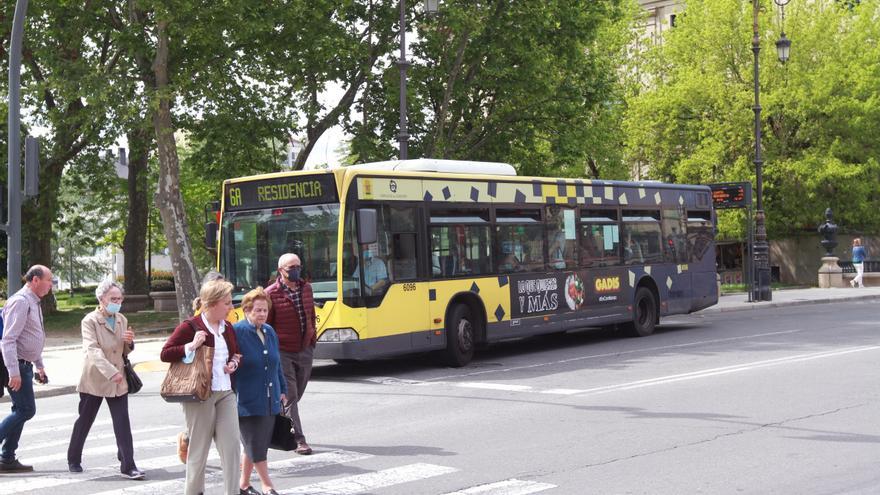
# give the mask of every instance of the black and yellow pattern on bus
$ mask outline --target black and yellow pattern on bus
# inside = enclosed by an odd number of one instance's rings
[[[486,203],[584,205],[661,205],[661,191],[645,183],[623,186],[607,182],[576,179],[548,181],[527,178],[526,181],[478,180],[460,181],[445,179],[358,177],[358,199],[365,200],[441,202],[458,203]],[[684,204],[684,198],[679,196],[678,205]]]

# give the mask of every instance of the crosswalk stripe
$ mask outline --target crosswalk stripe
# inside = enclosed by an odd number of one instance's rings
[[[31,424],[42,422],[76,417],[76,415],[72,413],[49,413],[45,414],[39,413],[27,422]]]
[[[88,470],[81,474],[62,473],[43,476],[29,476],[5,482],[0,482],[0,493],[14,493],[37,490],[97,480],[102,478],[120,475],[118,463],[114,466],[109,466]],[[168,455],[142,460],[135,460],[138,468],[146,471],[151,470],[163,469],[175,466],[183,466],[177,455]],[[219,455],[213,449],[207,458],[211,461],[219,459]]]
[[[308,456],[299,456],[292,458],[268,463],[271,477],[283,474],[292,474],[313,469],[344,463],[352,462],[373,457],[372,455],[348,451],[332,451]],[[153,495],[171,493],[183,493],[185,486],[185,479],[175,479],[137,485],[120,489],[115,489],[93,494],[91,495]],[[213,471],[205,474],[205,487],[223,483],[223,471]]]
[[[418,463],[369,473],[350,476],[279,491],[281,495],[307,494],[312,495],[352,495],[364,493],[377,489],[452,473],[459,470],[451,467],[422,463]]]
[[[487,382],[463,382],[455,384],[459,387],[491,390],[512,391],[529,391],[533,389],[533,387],[525,385],[502,384]]]
[[[140,441],[134,444],[135,453],[136,452],[146,449],[161,447],[177,443],[177,435],[173,436],[156,438]],[[83,454],[83,458],[87,463],[89,457],[111,453],[116,454],[118,449],[116,444],[113,444],[84,449]],[[67,457],[66,449],[65,451],[38,457],[34,460],[35,464],[45,464],[62,460],[66,463]]]
[[[30,444],[20,447],[15,451],[18,453],[56,446],[63,445],[68,445],[70,440],[66,435],[65,437],[60,439],[41,443]],[[173,429],[180,429],[180,426],[165,425],[165,426],[150,427],[146,428],[132,430],[132,436],[140,434]],[[95,434],[90,434],[87,441],[101,440],[109,438],[115,438],[115,435],[112,431]]]
[[[29,428],[26,422],[23,432],[23,437],[29,437],[35,435],[46,436],[43,434],[67,431],[69,433],[72,428],[73,424],[71,423],[35,428]],[[93,423],[93,427],[111,425],[113,420],[109,419],[104,419],[102,420],[97,420]]]
[[[443,495],[527,495],[557,487],[553,484],[513,479],[503,481],[475,486],[470,488],[445,494]]]

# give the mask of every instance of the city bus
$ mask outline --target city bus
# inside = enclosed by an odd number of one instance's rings
[[[517,176],[513,166],[499,163],[422,159],[357,165],[331,170],[284,172],[225,180],[217,225],[210,226],[207,242],[217,247],[218,269],[234,284],[237,298],[253,287],[269,285],[276,277],[278,256],[291,251],[299,255],[315,296],[318,340],[315,357],[340,361],[361,360],[438,350],[450,366],[466,366],[478,347],[498,341],[583,328],[614,325],[637,337],[651,335],[662,316],[690,313],[717,303],[714,227],[715,218],[708,186]]]

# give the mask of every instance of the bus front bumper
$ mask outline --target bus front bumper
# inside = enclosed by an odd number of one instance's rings
[[[330,341],[318,340],[313,358],[318,359],[353,360],[368,360],[378,358],[402,355],[417,352],[429,351],[444,348],[445,342],[432,342],[426,337],[430,332],[417,332],[413,334],[405,334],[344,341]]]

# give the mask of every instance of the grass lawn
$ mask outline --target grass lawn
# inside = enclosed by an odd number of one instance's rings
[[[722,284],[721,289],[722,294],[744,293],[747,292],[746,284]],[[794,285],[775,282],[771,283],[771,289],[773,290],[791,288],[805,288],[802,286]]]
[[[72,298],[68,292],[57,292],[56,297],[58,311],[54,314],[44,316],[44,327],[48,336],[77,336],[81,335],[80,324],[83,317],[97,307],[97,301],[93,292],[86,293],[78,292],[74,293]],[[135,313],[124,313],[137,336],[138,330],[157,329],[171,329],[179,323],[177,312],[166,312],[158,313],[151,311],[142,311]]]

